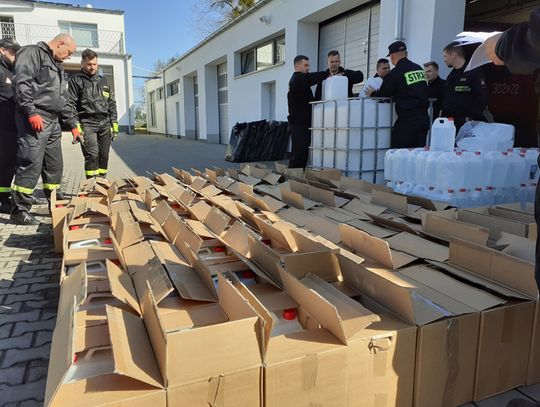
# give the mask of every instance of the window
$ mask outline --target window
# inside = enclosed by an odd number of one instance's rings
[[[167,97],[169,97],[175,95],[179,93],[179,80],[176,80],[168,84],[167,85]]]
[[[155,91],[153,91],[149,93],[149,108],[150,112],[149,121],[149,126],[153,126],[152,127],[156,125],[155,105]]]
[[[157,100],[162,100],[163,98],[164,93],[163,91],[163,87],[159,87],[161,88],[158,88],[156,92],[157,92]]]
[[[241,65],[239,73],[244,74],[258,70],[265,69],[277,64],[285,62],[285,36],[281,36],[269,41],[258,45],[240,53],[240,61]]]
[[[116,94],[115,89],[114,77],[114,73],[113,66],[103,65],[99,65],[98,73],[104,77],[105,78],[106,78],[108,84],[111,90],[113,90],[113,93]]]
[[[98,48],[98,36],[97,25],[95,24],[80,23],[65,21],[59,21],[60,32],[70,34],[74,38],[76,42],[78,47],[87,47]]]
[[[14,21],[12,16],[0,16],[0,38],[4,38],[15,39],[15,28]]]

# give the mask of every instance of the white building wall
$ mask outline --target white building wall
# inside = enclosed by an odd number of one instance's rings
[[[119,124],[124,130],[133,125],[134,120],[132,111],[133,99],[132,68],[131,57],[125,54],[125,41],[124,15],[120,13],[107,12],[83,7],[78,8],[39,4],[34,4],[29,2],[11,1],[7,0],[0,3],[0,15],[13,16],[16,38],[21,45],[26,45],[52,39],[59,31],[59,21],[65,21],[82,23],[97,24],[99,48],[93,48],[99,55],[99,64],[113,66],[115,92],[118,112]],[[81,54],[79,49],[65,65],[72,68],[80,66]],[[118,54],[122,49],[124,54]],[[120,40],[121,46],[117,45]]]
[[[287,120],[288,109],[286,96],[288,89],[288,82],[293,71],[293,58],[298,54],[305,54],[311,59],[311,71],[318,71],[319,23],[367,3],[367,1],[339,0],[281,1],[275,0],[267,2],[263,0],[260,7],[238,22],[232,25],[166,69],[166,76],[180,78],[181,124],[180,136],[192,138],[194,129],[192,76],[197,73],[199,86],[199,138],[216,143],[218,130],[218,117],[216,113],[217,93],[211,72],[215,71],[214,66],[226,59],[228,76],[229,127],[238,122],[258,121],[268,109],[268,100],[262,92],[271,88],[266,83],[275,82],[275,120]],[[403,33],[409,47],[411,59],[421,63],[432,59],[439,60],[443,45],[463,28],[465,0],[406,0]],[[240,75],[240,52],[266,40],[277,36],[285,32],[286,52],[286,62],[267,69]],[[379,55],[386,56],[388,44],[394,41],[396,0],[381,0]],[[174,103],[167,102],[168,124],[167,133],[177,135]],[[158,124],[149,130],[161,133],[166,131],[158,114]],[[157,80],[147,81],[147,92],[158,87]],[[269,23],[260,22],[260,17],[266,17]]]

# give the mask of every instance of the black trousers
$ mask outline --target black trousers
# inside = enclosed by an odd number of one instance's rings
[[[17,160],[17,131],[12,131],[0,130],[0,203],[10,203],[11,187],[16,168]]]
[[[308,125],[289,124],[290,131],[292,142],[291,157],[289,161],[289,168],[305,168],[308,162],[309,156],[309,147],[311,143],[311,132]]]
[[[108,121],[99,123],[85,122],[81,124],[83,131],[85,141],[84,145],[81,143],[81,148],[85,161],[85,172],[87,179],[96,176],[104,177],[107,173],[110,147],[111,141],[111,132],[110,123]]]
[[[430,126],[429,116],[427,112],[411,114],[403,113],[399,115],[393,127],[391,137],[391,148],[407,148],[422,147],[426,145],[426,139]]]
[[[61,129],[57,117],[47,117],[43,114],[44,130],[37,133],[32,130],[25,116],[18,112],[15,117],[18,132],[17,145],[17,165],[12,190],[12,213],[31,210],[33,191],[41,174],[43,184],[43,189],[46,196],[50,197],[52,190],[60,188],[63,169],[63,161],[61,145]]]

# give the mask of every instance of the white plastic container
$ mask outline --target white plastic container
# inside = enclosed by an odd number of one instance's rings
[[[496,188],[504,186],[508,170],[509,170],[509,163],[503,153],[499,151],[490,151],[485,154],[483,159],[484,163],[484,175],[485,173],[484,185]]]
[[[293,308],[284,310],[278,315],[272,312],[271,312],[274,323],[271,334],[271,336],[277,336],[298,331],[303,330],[303,329],[297,318],[297,310]]]
[[[393,154],[392,174],[393,181],[398,182],[403,182],[407,181],[407,171],[408,159],[413,149],[400,149]]]
[[[470,199],[470,192],[468,189],[462,188],[455,192],[455,198],[456,206],[460,208],[470,207],[471,206]]]
[[[483,201],[483,205],[490,206],[494,204],[495,202],[495,190],[493,186],[488,186],[483,190],[483,194],[484,198]]]
[[[393,181],[392,175],[393,156],[396,151],[398,151],[398,149],[390,149],[386,151],[384,161],[384,177],[386,181],[394,182]]]
[[[427,160],[424,173],[425,185],[428,187],[433,187],[438,186],[436,177],[437,173],[437,168],[439,164],[439,157],[445,152],[437,151],[430,151]]]
[[[414,148],[410,153],[407,162],[407,182],[414,184],[415,184],[419,183],[417,179],[416,178],[416,170],[417,158],[419,154],[425,151],[425,149],[423,148]]]
[[[312,166],[316,168],[323,167],[322,157],[323,137],[323,130],[312,130]],[[322,103],[318,104],[313,105],[312,127],[321,129],[323,126],[323,111],[324,107]]]
[[[484,186],[484,177],[483,173],[484,169],[484,163],[482,159],[482,155],[480,151],[474,152],[470,152],[466,151],[468,152],[463,152],[462,156],[465,162],[465,170],[466,174],[464,187],[471,190],[475,188]]]
[[[442,194],[441,201],[445,202],[452,206],[457,206],[457,202],[456,195],[454,189],[445,189]]]
[[[430,151],[445,151],[449,152],[454,150],[455,143],[456,129],[454,124],[453,119],[445,118],[439,118],[434,121],[431,130]]]
[[[537,183],[529,183],[527,187],[527,202],[533,203],[535,199],[536,190],[537,186]]]
[[[239,279],[243,284],[247,286],[257,284],[256,280],[255,275],[252,271],[246,270],[247,271],[242,271],[236,272],[236,274]]]
[[[469,206],[474,208],[475,207],[479,207],[484,205],[484,193],[482,189],[483,188],[478,187],[476,188],[470,192],[469,202]]]
[[[86,352],[77,354],[76,358],[70,366],[63,380],[63,383],[71,383],[83,379],[89,378],[107,373],[114,373],[114,358],[112,352],[112,348],[109,346],[104,346],[88,349]]]
[[[424,198],[427,197],[427,188],[425,185],[421,184],[416,184],[410,194]]]
[[[429,147],[425,147],[423,151],[422,151],[416,156],[415,167],[415,180],[417,184],[423,185],[427,185],[426,176],[426,167],[428,159],[430,156],[430,152]]]
[[[461,152],[444,152],[438,158],[438,162],[436,167],[435,186],[445,191],[450,189],[454,190],[458,190],[464,187],[465,183],[465,179],[467,175],[465,169],[465,162]]]
[[[527,206],[527,199],[528,193],[526,184],[521,184],[517,193],[516,200],[516,201],[520,203],[521,210],[525,210]]]
[[[324,100],[335,100],[344,99],[348,97],[348,78],[345,76],[332,76],[323,81],[323,96]]]

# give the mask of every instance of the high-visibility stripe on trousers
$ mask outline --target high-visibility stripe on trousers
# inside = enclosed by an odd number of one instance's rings
[[[13,131],[0,130],[0,202],[6,203],[9,202],[11,191],[11,186],[15,172],[17,160],[17,133]]]
[[[63,168],[63,161],[61,145],[61,129],[57,119],[42,115],[44,123],[44,131],[37,133],[30,128],[26,117],[18,111],[15,117],[18,131],[17,148],[17,166],[12,188],[12,198],[13,212],[29,211],[32,205],[32,194],[40,176],[43,182],[43,187],[46,197],[50,196],[51,191],[60,187]]]
[[[82,125],[84,135],[85,143],[80,145],[85,161],[85,173],[87,178],[95,176],[105,176],[107,172],[111,139],[111,132],[109,120],[97,123],[91,122],[83,122]]]

